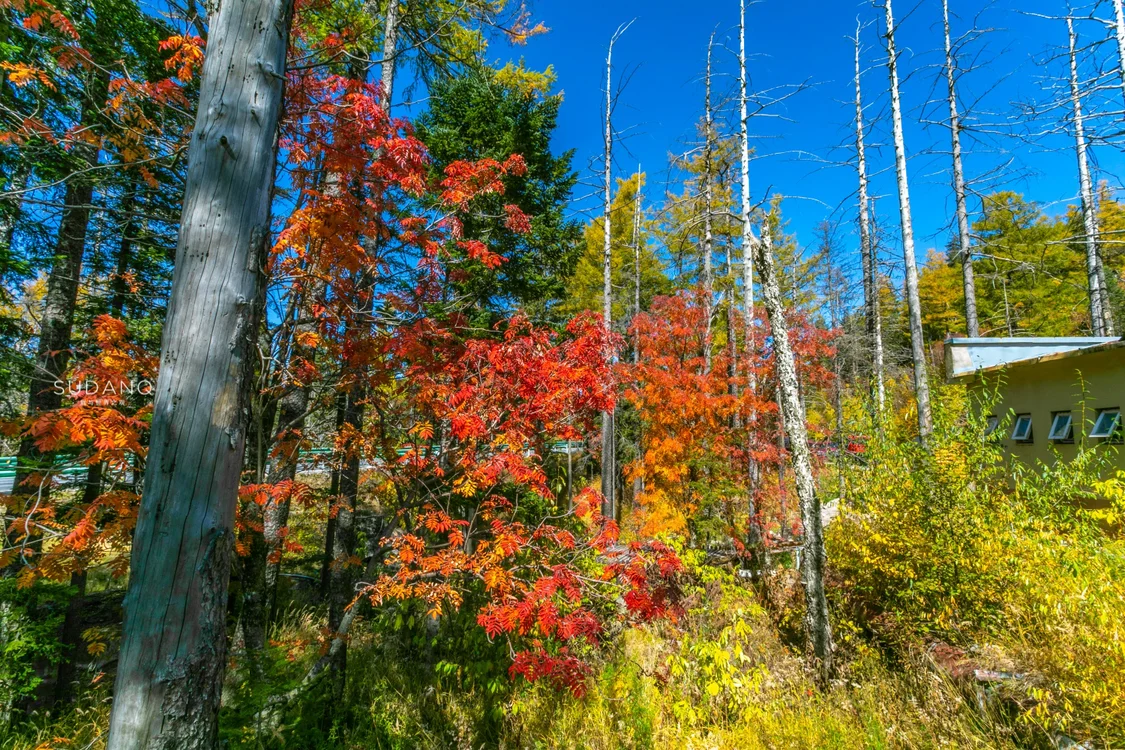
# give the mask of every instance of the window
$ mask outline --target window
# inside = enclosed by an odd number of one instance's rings
[[[1053,414],[1051,430],[1047,438],[1051,441],[1063,443],[1073,443],[1073,422],[1071,412],[1057,412]]]
[[[989,415],[986,419],[986,423],[984,435],[986,437],[991,437],[995,433],[999,426],[1000,420],[997,415]]]
[[[1011,436],[1012,441],[1028,443],[1032,441],[1032,417],[1028,414],[1017,415]]]
[[[1104,409],[1099,411],[1093,427],[1088,435],[1093,438],[1103,438],[1113,440],[1119,440],[1121,437],[1121,415],[1119,407],[1118,408]]]

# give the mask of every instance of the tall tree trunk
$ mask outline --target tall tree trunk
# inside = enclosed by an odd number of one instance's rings
[[[607,332],[612,331],[612,155],[614,135],[612,123],[613,98],[612,91],[612,54],[615,43],[626,27],[619,27],[609,42],[606,61],[605,120],[604,126],[603,215],[604,238],[603,243],[603,320]],[[616,513],[616,451],[614,411],[602,412],[602,450],[601,489],[603,496],[602,514],[613,519]],[[607,360],[612,361],[614,355],[608,350],[605,354]]]
[[[754,239],[752,231],[750,189],[750,157],[748,111],[748,80],[746,46],[746,0],[740,0],[739,94],[740,156],[740,203],[744,344],[748,387],[754,399],[757,393],[755,366],[756,337],[754,331],[754,290],[753,286],[754,266]],[[760,480],[759,466],[753,455],[756,445],[757,413],[753,408],[748,416],[747,437],[747,485],[748,545],[752,548],[761,544],[763,537],[756,505],[756,495]]]
[[[1100,268],[1100,260],[1097,245],[1098,225],[1096,204],[1088,160],[1088,146],[1086,138],[1079,85],[1076,47],[1077,39],[1072,18],[1067,17],[1069,57],[1069,79],[1076,150],[1079,174],[1080,194],[1089,289],[1089,305],[1092,332],[1096,336],[1112,336],[1114,327],[1104,284],[1104,273]]]
[[[897,52],[895,44],[895,28],[891,0],[884,0],[886,28],[886,39],[890,85],[893,134],[905,272],[905,285],[910,324],[911,342],[919,433],[923,441],[927,440],[933,427],[925,343],[923,337],[921,310],[918,287],[918,279],[908,182],[907,163],[900,98]]]
[[[270,230],[270,202],[292,6],[289,0],[245,0],[222,3],[211,21],[196,121],[188,155],[188,169],[173,285],[164,332],[144,490],[134,538],[122,641],[108,740],[108,750],[209,750],[217,745],[218,715],[226,651],[225,615],[233,538],[233,521],[248,418],[248,392],[257,322],[252,319],[264,287],[262,276]]]
[[[633,321],[640,314],[641,308],[641,246],[640,241],[641,205],[641,183],[642,177],[639,164],[636,179],[636,192],[634,201],[632,241],[634,256]],[[639,364],[639,336],[634,335],[633,364]]]
[[[63,379],[71,354],[72,332],[94,190],[94,183],[89,172],[98,162],[98,148],[87,144],[78,144],[74,149],[77,158],[73,174],[67,179],[60,223],[40,321],[40,329],[35,366],[30,378],[27,413],[30,418],[62,407],[62,392],[55,384]],[[21,440],[18,450],[13,494],[23,496],[37,493],[21,485],[28,475],[51,469],[51,457],[41,453],[29,435]],[[105,95],[105,77],[100,75],[84,99],[81,116],[81,127],[92,128],[98,111],[98,103]],[[42,485],[41,493],[44,497],[51,490],[49,477]]]
[[[703,209],[704,231],[702,246],[704,311],[705,315],[705,325],[704,348],[705,372],[710,373],[712,360],[712,348],[714,307],[713,272],[712,264],[713,248],[713,224],[712,215],[713,193],[712,163],[713,159],[712,140],[713,119],[711,89],[712,54],[714,37],[714,31],[708,41],[705,81],[705,115],[703,157],[703,193],[704,205]]]
[[[64,652],[58,666],[54,698],[57,703],[66,703],[72,698],[76,671],[75,667],[78,651],[82,645],[80,625],[85,598],[87,579],[86,569],[71,574],[71,584],[77,591],[69,600],[59,640]],[[133,250],[133,236],[136,230],[136,198],[137,186],[135,185],[124,195],[120,210],[122,222],[119,229],[120,235],[114,277],[110,284],[110,295],[108,306],[110,314],[121,319],[128,290],[125,278],[132,264]],[[102,488],[103,462],[97,462],[88,467],[83,489],[82,505],[88,507],[101,495]]]
[[[864,284],[867,334],[872,350],[872,386],[877,422],[885,407],[885,383],[881,312],[879,301],[879,288],[878,271],[870,222],[862,92],[861,85],[861,47],[860,40],[861,26],[858,21],[855,41],[856,139],[858,179],[858,216]]]
[[[976,298],[974,273],[966,197],[966,186],[962,162],[961,121],[957,104],[954,66],[955,62],[952,49],[950,30],[948,0],[942,0],[945,54],[945,68],[948,92],[953,166],[953,185],[955,196],[959,254],[962,268],[967,333],[968,337],[979,337],[980,333]]]
[[[785,422],[788,428],[795,479],[804,531],[801,568],[806,607],[804,622],[808,646],[816,660],[822,683],[826,683],[832,669],[833,643],[824,583],[826,559],[820,505],[816,494],[804,412],[801,405],[795,363],[789,341],[787,325],[774,266],[770,228],[768,220],[762,224],[762,236],[758,248],[758,263],[764,301],[769,318],[774,345],[780,400]]]

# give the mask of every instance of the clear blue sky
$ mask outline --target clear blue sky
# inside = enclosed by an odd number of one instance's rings
[[[531,67],[554,66],[564,98],[555,147],[577,149],[576,164],[584,180],[577,193],[590,194],[595,188],[590,166],[600,167],[605,48],[618,24],[637,18],[615,49],[615,80],[628,77],[614,120],[625,141],[616,154],[616,175],[625,176],[640,162],[649,176],[649,196],[666,180],[669,154],[687,149],[703,107],[703,74],[708,35],[717,28],[716,85],[718,92],[735,93],[738,0],[539,0],[531,6],[533,16],[552,29],[516,50],[497,42],[491,53],[500,58],[524,56]],[[846,0],[762,0],[748,9],[748,45],[754,89],[809,82],[812,86],[775,112],[788,119],[760,119],[751,124],[760,158],[753,165],[752,192],[756,201],[769,189],[792,197],[783,208],[801,243],[812,244],[815,224],[828,217],[843,218],[843,239],[848,247],[855,247],[853,195],[856,181],[852,160],[853,35],[857,17],[874,23],[882,14],[869,3]],[[948,131],[938,126],[923,127],[918,120],[941,68],[941,0],[896,1],[896,14],[902,21],[900,37],[904,113],[919,261],[930,247],[945,247],[952,208],[948,169],[948,152]],[[1013,9],[1057,15],[1065,12],[1065,0],[952,0],[954,36],[966,30],[982,8],[981,25],[998,29],[968,49],[991,62],[963,80],[961,95],[967,101],[984,95],[980,107],[1003,116],[1015,100],[1043,97],[1044,73],[1065,73],[1063,66],[1042,64],[1051,47],[1066,43],[1064,23],[1029,17]],[[1002,182],[1057,212],[1076,199],[1078,177],[1072,140],[1052,138],[1036,147],[1014,138],[1001,138],[983,146],[966,143],[965,170],[973,178],[1014,157],[1014,175]],[[879,213],[898,230],[883,51],[874,24],[865,30],[865,96],[872,125],[870,158]],[[1124,162],[1116,149],[1102,144],[1093,152],[1101,177],[1116,185]],[[1099,24],[1085,21],[1078,28],[1087,41],[1106,36]],[[1097,106],[1122,108],[1120,91],[1109,91]],[[724,117],[730,128],[737,127],[735,100]],[[596,210],[596,199],[577,202],[576,211]],[[1108,56],[1113,50],[1105,45],[1093,55]],[[850,163],[833,167],[817,159]],[[944,106],[934,116],[945,118]]]

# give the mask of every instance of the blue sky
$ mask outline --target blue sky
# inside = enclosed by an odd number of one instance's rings
[[[531,67],[554,66],[564,98],[555,146],[578,149],[575,164],[584,179],[576,193],[590,194],[595,178],[589,168],[600,166],[605,48],[618,24],[637,19],[615,48],[615,78],[630,77],[614,117],[625,141],[616,154],[616,174],[627,175],[640,163],[649,176],[650,197],[667,177],[669,153],[687,150],[704,103],[702,78],[708,36],[717,28],[716,89],[733,95],[737,71],[738,0],[538,0],[530,10],[552,30],[513,50],[498,42],[491,51],[495,57],[523,56]],[[753,165],[752,192],[756,201],[768,190],[790,196],[783,209],[801,243],[812,244],[814,225],[828,217],[843,219],[842,238],[853,248],[855,168],[821,163],[851,161],[853,103],[853,35],[857,17],[872,22],[882,15],[870,3],[847,0],[762,0],[748,10],[750,64],[754,89],[806,82],[812,85],[776,112],[786,118],[752,122],[759,157]],[[941,0],[896,1],[896,16],[904,16],[899,37],[911,189],[920,261],[930,247],[945,246],[952,209],[947,154],[926,152],[948,149],[948,130],[937,126],[924,127],[917,121],[941,68]],[[1042,62],[1052,47],[1066,44],[1065,24],[1014,11],[1064,14],[1066,0],[951,0],[955,38],[983,10],[981,25],[997,29],[968,48],[990,62],[963,80],[961,94],[965,101],[983,96],[981,107],[1001,114],[1011,112],[1011,101],[1044,97],[1044,74],[1065,72],[1062,67]],[[965,167],[970,178],[1014,158],[1013,175],[1001,181],[1054,211],[1062,211],[1077,193],[1077,172],[1072,140],[1048,137],[1040,146],[1004,136],[982,146],[966,143]],[[870,158],[878,212],[898,230],[884,58],[874,25],[865,30],[865,96],[872,125]],[[1118,150],[1102,144],[1093,153],[1102,178],[1116,184],[1123,162]],[[1078,27],[1086,42],[1106,36],[1100,24],[1085,21]],[[1097,106],[1122,108],[1120,91],[1111,90]],[[575,202],[577,212],[596,210],[596,199]],[[737,126],[733,99],[726,117],[731,129]],[[1090,55],[1106,57],[1112,51],[1107,44]]]

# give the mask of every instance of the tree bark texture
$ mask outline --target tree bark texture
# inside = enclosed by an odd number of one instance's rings
[[[270,201],[292,5],[290,0],[244,0],[222,3],[211,21],[197,116],[188,154],[188,169],[172,292],[165,324],[144,490],[135,533],[121,649],[108,740],[108,750],[209,750],[217,745],[217,720],[226,655],[225,615],[233,539],[233,521],[248,418],[248,384],[257,325],[254,319],[270,232]]]
[[[768,221],[763,223],[761,240],[758,246],[758,264],[763,296],[772,332],[781,409],[788,432],[796,486],[804,531],[801,570],[806,606],[804,622],[809,648],[816,660],[822,680],[826,680],[832,669],[833,643],[824,583],[826,557],[819,499],[816,494],[804,412],[800,400],[796,367],[792,351],[772,253],[772,242]]]

